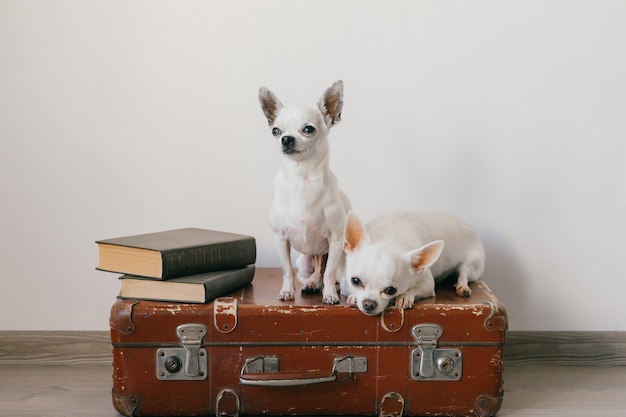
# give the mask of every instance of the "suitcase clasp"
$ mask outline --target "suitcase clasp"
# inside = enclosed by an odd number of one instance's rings
[[[436,324],[421,324],[413,327],[412,332],[418,347],[412,351],[411,359],[412,369],[412,377],[416,380],[451,380],[453,381],[460,380],[462,376],[462,355],[460,349],[453,349],[437,348],[439,339],[443,332],[443,328]]]
[[[203,380],[207,378],[208,362],[206,349],[202,348],[202,341],[208,330],[206,326],[202,324],[184,324],[177,327],[176,332],[182,344],[182,348],[162,348],[157,350],[157,377],[161,380]]]

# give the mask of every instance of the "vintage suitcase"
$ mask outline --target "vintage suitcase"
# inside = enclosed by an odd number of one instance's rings
[[[118,299],[111,310],[111,336],[114,356],[113,403],[118,412],[126,416],[255,415],[366,415],[399,416],[403,415],[492,416],[498,411],[502,402],[503,347],[507,325],[506,310],[482,280],[471,284],[472,294],[469,298],[458,298],[451,285],[439,288],[435,298],[420,301],[409,311],[390,306],[382,316],[372,317],[344,304],[323,306],[320,295],[298,295],[294,302],[277,301],[282,276],[279,270],[258,268],[252,284],[209,304],[181,304]]]

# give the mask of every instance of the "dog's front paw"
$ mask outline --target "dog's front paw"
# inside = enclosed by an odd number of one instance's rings
[[[322,302],[325,304],[337,304],[341,301],[339,297],[334,289],[330,290],[332,291],[324,291],[323,293]]]
[[[404,309],[408,309],[413,307],[414,303],[415,297],[414,295],[403,294],[399,296],[398,296],[395,301],[395,305]]]
[[[462,297],[469,297],[471,294],[471,289],[466,285],[458,284],[455,286],[457,295],[461,296]]]
[[[357,300],[356,296],[351,294],[351,295],[348,296],[346,302],[348,306],[353,307],[357,307]]]

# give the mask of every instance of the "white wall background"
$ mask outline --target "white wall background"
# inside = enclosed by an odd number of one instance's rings
[[[269,85],[286,104],[313,103],[336,78],[345,81],[345,102],[342,122],[331,136],[332,166],[359,215],[366,220],[381,212],[399,209],[443,209],[465,217],[478,228],[488,252],[486,280],[509,308],[511,330],[626,330],[626,209],[626,3],[622,1],[325,1],[307,2],[285,1],[0,1],[0,330],[107,330],[110,307],[118,291],[117,275],[96,271],[96,239],[191,226],[251,234],[257,238],[259,266],[278,266],[267,220],[279,158],[257,102],[258,86]]]

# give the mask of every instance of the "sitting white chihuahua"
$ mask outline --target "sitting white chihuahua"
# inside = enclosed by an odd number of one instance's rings
[[[303,283],[302,292],[319,292],[323,282],[322,301],[326,304],[335,304],[339,302],[336,285],[345,265],[343,246],[343,234],[346,216],[350,209],[349,199],[338,187],[336,178],[329,166],[329,153],[328,136],[330,128],[340,122],[343,103],[343,81],[337,81],[325,91],[316,106],[283,106],[276,96],[264,86],[259,91],[260,104],[283,157],[283,164],[275,179],[275,194],[269,217],[270,228],[274,231],[279,256],[283,270],[283,282],[279,295],[280,300],[295,300],[294,281],[296,273],[292,265],[290,253],[292,247],[301,254],[297,262],[298,277]]]
[[[417,213],[405,212],[382,215],[364,226],[355,214],[351,212],[346,219],[344,248],[347,255],[345,273],[341,283],[341,289],[349,305],[356,305],[364,314],[379,315],[395,297],[397,306],[411,309],[416,299],[435,296],[435,284],[453,273],[457,273],[456,291],[458,295],[467,297],[472,293],[467,283],[477,280],[484,272],[485,252],[478,235],[469,224],[453,216],[443,213]]]

